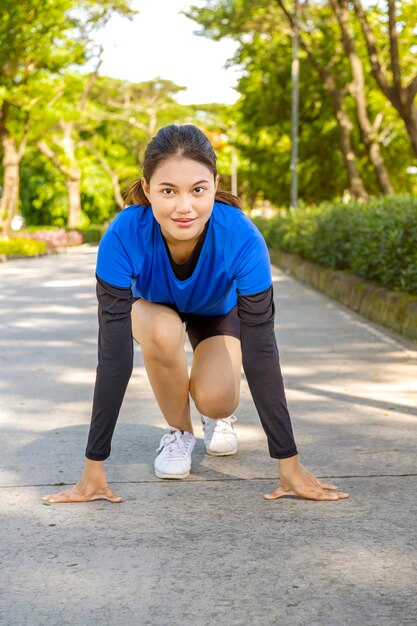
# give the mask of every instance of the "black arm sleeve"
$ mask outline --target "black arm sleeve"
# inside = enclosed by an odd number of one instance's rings
[[[270,456],[277,459],[287,458],[297,454],[290,418],[287,406],[274,330],[274,320],[275,312],[273,296],[273,286],[267,290],[258,294],[246,296],[238,295],[238,315],[240,319],[243,367],[251,393],[263,427],[267,437]]]
[[[131,324],[131,311],[133,300],[130,288],[121,288],[113,286],[97,277],[98,318],[99,322],[98,351],[98,362],[93,402],[91,423],[86,451],[86,457],[91,460],[102,461],[110,456],[111,440],[124,396],[133,368],[133,344]]]

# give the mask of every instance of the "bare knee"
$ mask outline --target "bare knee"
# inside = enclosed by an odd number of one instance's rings
[[[208,393],[203,390],[191,389],[190,390],[197,410],[202,414],[213,419],[222,419],[230,416],[237,408],[239,401],[234,390],[221,390],[215,393]]]
[[[160,305],[151,305],[151,307],[143,305],[141,310],[132,312],[132,329],[133,335],[136,340],[140,344],[142,352],[149,358],[161,361],[169,361],[171,357],[178,355],[178,351],[184,349],[185,337],[185,331],[180,318],[176,312]],[[149,305],[152,303],[145,303]]]
[[[185,337],[181,328],[168,328],[159,326],[155,325],[148,329],[146,341],[141,343],[141,349],[144,356],[147,360],[151,360],[167,366],[177,363],[179,353],[184,350]]]

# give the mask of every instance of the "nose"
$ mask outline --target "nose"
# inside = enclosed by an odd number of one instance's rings
[[[177,209],[177,213],[182,214],[187,214],[191,212],[192,210],[192,203],[191,199],[188,195],[186,196],[181,196],[179,197],[176,209]]]

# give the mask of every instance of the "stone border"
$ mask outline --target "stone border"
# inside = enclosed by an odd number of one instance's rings
[[[310,285],[374,322],[389,328],[412,340],[417,341],[417,296],[402,291],[392,291],[346,272],[332,270],[303,259],[297,255],[269,248],[271,263],[276,265],[285,270],[305,284]]]

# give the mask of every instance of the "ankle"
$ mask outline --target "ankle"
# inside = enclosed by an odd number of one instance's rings
[[[168,424],[167,427],[167,429],[176,432],[174,431],[179,431],[182,433],[186,433],[190,434],[194,436],[194,434],[193,429],[188,426],[183,426],[181,427],[177,426],[173,426]]]
[[[84,483],[107,484],[107,480],[104,467],[104,461],[93,461],[89,459],[85,459],[85,464],[83,473],[80,480],[80,483]]]

